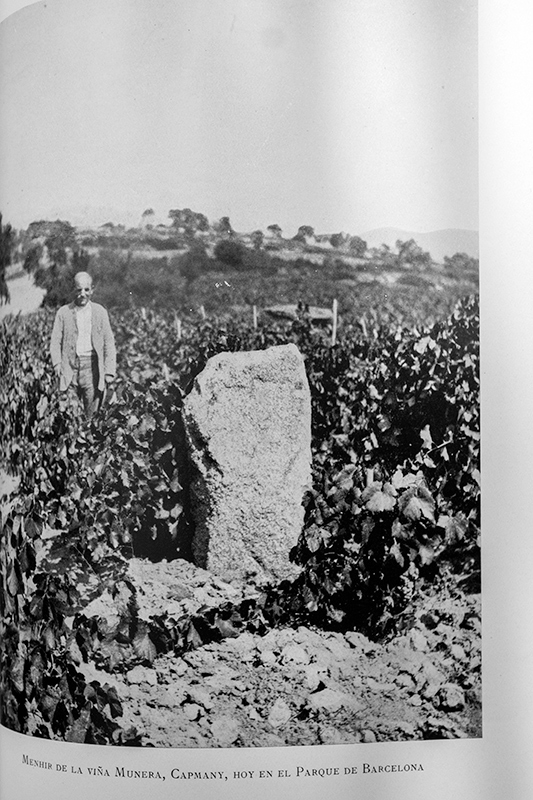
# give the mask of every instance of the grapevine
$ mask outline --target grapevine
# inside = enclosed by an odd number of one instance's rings
[[[303,318],[294,323],[253,326],[240,319],[185,319],[179,335],[172,311],[129,310],[113,316],[120,366],[116,390],[94,424],[79,422],[58,394],[43,343],[49,339],[53,315],[46,309],[25,319],[6,320],[1,329],[0,437],[2,468],[20,480],[17,492],[1,513],[2,620],[1,687],[3,722],[16,730],[73,741],[138,745],[135,732],[120,728],[121,702],[109,685],[87,683],[76,667],[80,659],[96,659],[110,671],[153,660],[157,653],[183,651],[223,637],[225,628],[263,632],[275,624],[309,624],[339,630],[359,630],[376,639],[391,635],[402,623],[402,614],[422,584],[452,576],[471,591],[479,589],[479,339],[477,298],[462,300],[448,316],[427,326],[405,324],[393,315],[372,313],[345,321],[340,341],[332,347],[327,335]],[[288,342],[296,343],[304,356],[312,397],[313,486],[305,498],[305,525],[292,556],[302,569],[295,582],[266,587],[255,601],[231,605],[175,620],[164,616],[145,622],[138,618],[134,590],[123,577],[130,556],[190,559],[191,535],[184,442],[180,409],[191,382],[212,355],[222,351],[259,349]],[[49,575],[38,568],[43,536],[47,530],[68,533],[68,546],[99,579],[125,597],[121,622],[113,631],[84,616],[77,585],[66,576]]]

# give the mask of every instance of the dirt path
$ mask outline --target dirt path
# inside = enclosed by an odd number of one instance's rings
[[[24,274],[7,281],[7,285],[10,293],[10,303],[0,306],[0,320],[10,314],[16,314],[20,313],[24,314],[32,312],[38,309],[45,293],[43,289],[35,286],[32,279],[29,275]]]

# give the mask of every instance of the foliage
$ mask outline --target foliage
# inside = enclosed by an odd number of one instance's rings
[[[60,738],[70,742],[106,744],[139,744],[135,730],[123,730],[115,720],[122,715],[122,706],[115,690],[107,684],[102,685],[97,681],[88,682],[76,668],[76,660],[71,651],[73,634],[65,620],[77,598],[77,591],[67,575],[59,577],[39,571],[37,561],[43,527],[41,521],[33,513],[32,497],[25,501],[19,501],[9,510],[4,509],[0,523],[0,561],[2,577],[0,639],[0,716],[2,723],[11,729],[44,738]]]
[[[374,330],[375,342],[355,335],[350,347],[316,348],[307,355],[307,366],[313,395],[314,487],[306,502],[306,526],[295,556],[304,568],[294,598],[303,598],[314,619],[322,624],[357,627],[372,635],[386,633],[414,591],[420,576],[432,577],[440,564],[459,572],[473,586],[479,578],[479,385],[477,305],[473,300],[460,305],[448,320],[426,331]]]
[[[251,235],[252,244],[255,250],[259,250],[262,246],[264,241],[264,233],[260,230],[254,230]]]
[[[361,238],[357,236],[351,236],[349,240],[349,248],[352,253],[356,256],[361,257],[365,256],[367,249],[367,242]]]
[[[169,211],[168,215],[172,220],[172,226],[183,231],[187,237],[193,238],[198,231],[206,232],[209,228],[209,223],[207,217],[201,213],[192,211],[189,207],[184,209],[173,209]]]
[[[43,344],[49,337],[53,315],[46,310],[25,319],[6,319],[1,329],[2,386],[0,390],[2,466],[20,477],[19,493],[2,517],[2,600],[3,604],[2,707],[5,723],[17,730],[74,741],[136,743],[135,733],[119,729],[120,701],[107,685],[87,684],[75,664],[91,658],[110,671],[152,661],[158,652],[182,651],[245,629],[264,633],[271,625],[304,623],[339,629],[358,629],[377,639],[394,631],[420,584],[453,573],[466,589],[479,588],[479,382],[477,298],[469,298],[431,324],[409,323],[395,305],[372,309],[370,299],[363,314],[343,321],[338,344],[331,348],[328,331],[315,330],[306,319],[254,329],[234,313],[224,321],[188,318],[178,330],[173,311],[133,310],[112,314],[120,365],[116,391],[93,424],[81,423],[58,395]],[[153,558],[189,557],[188,476],[180,411],[183,396],[209,357],[224,350],[258,349],[293,340],[304,354],[312,399],[313,486],[305,501],[305,525],[293,556],[302,569],[296,581],[267,587],[255,601],[203,611],[174,620],[164,616],[144,622],[138,618],[134,592],[123,578],[126,561],[132,553]],[[38,569],[38,556],[44,529],[66,532],[70,546],[116,598],[122,610],[119,622],[111,628],[94,618],[84,617],[73,583]],[[368,292],[376,303],[376,286]]]
[[[11,224],[4,225],[2,219],[2,215],[0,212],[0,303],[9,302],[10,297],[8,288],[6,282],[6,271],[11,262],[14,234]]]
[[[165,235],[163,236],[158,233],[153,233],[153,235],[147,234],[143,237],[142,244],[157,251],[170,251],[183,250],[184,246],[184,240],[179,236],[171,236]]]
[[[201,242],[194,242],[185,254],[180,257],[177,266],[179,273],[189,284],[204,274],[212,269],[212,261],[207,254],[205,247]]]
[[[279,238],[264,238],[261,231],[254,231],[246,247],[233,230],[227,216],[222,227],[216,223],[205,237],[203,216],[188,209],[170,211],[184,225],[152,230],[130,229],[108,223],[95,232],[78,234],[69,223],[42,221],[32,223],[23,237],[24,266],[46,290],[44,304],[53,307],[71,299],[70,282],[75,271],[84,269],[94,276],[95,300],[111,308],[123,310],[139,307],[176,311],[180,316],[202,305],[209,313],[228,314],[230,307],[261,306],[295,302],[298,298],[309,305],[328,306],[337,298],[340,313],[359,316],[376,309],[378,314],[393,315],[403,324],[428,324],[449,312],[456,301],[477,288],[477,262],[459,267],[460,253],[444,268],[411,269],[412,263],[405,260],[403,274],[393,282],[386,271],[398,271],[399,255],[386,246],[367,254],[367,245],[360,237],[343,234],[334,235],[343,248],[325,255],[322,247],[307,247],[305,258],[298,242],[282,240],[279,225],[268,226],[268,232]],[[421,249],[413,242],[406,242],[405,259]],[[185,231],[187,219],[196,231],[190,235]],[[215,229],[221,239],[215,243]]]
[[[340,248],[347,244],[349,237],[345,234],[341,233],[337,233],[331,235],[329,239],[330,244],[335,248]]]
[[[242,266],[246,253],[246,249],[243,244],[233,239],[223,239],[217,242],[214,251],[215,258],[222,264],[231,268],[238,269]]]
[[[479,270],[479,260],[469,256],[464,253],[455,253],[452,257],[444,256],[444,264],[446,271],[452,274],[466,275],[471,274],[477,274]]]
[[[298,228],[297,234],[292,238],[296,241],[304,241],[308,238],[313,237],[315,233],[314,228],[308,225],[303,225]]]
[[[65,245],[69,245],[73,243],[75,234],[75,229],[68,221],[62,220],[57,220],[53,221],[47,220],[38,220],[30,223],[27,229],[27,234],[30,239],[44,239],[48,238],[57,239],[62,239]]]
[[[232,237],[235,233],[228,216],[222,216],[219,220],[215,225],[215,229],[220,235]]]
[[[132,307],[157,306],[161,308],[175,307],[177,299],[183,294],[185,279],[181,272],[179,259],[164,257],[149,259],[134,256],[130,253],[118,254],[111,250],[100,251],[97,258],[93,259],[91,270],[95,286],[94,300],[110,307],[124,310]]]
[[[397,267],[397,257],[388,244],[383,243],[380,247],[375,247],[370,250],[370,255],[373,261],[378,264],[383,268],[391,269]]]
[[[425,251],[416,243],[414,239],[403,242],[400,240],[396,240],[396,248],[398,252],[397,261],[398,266],[405,267],[405,266],[416,267],[425,267],[431,264],[431,258],[430,253]]]
[[[28,229],[28,235],[31,243],[27,250],[24,262],[24,269],[31,274],[36,285],[46,290],[42,305],[54,307],[69,302],[73,295],[73,276],[80,271],[88,271],[90,263],[89,254],[77,242],[74,228],[67,222],[59,220],[55,222],[42,221],[31,223]]]

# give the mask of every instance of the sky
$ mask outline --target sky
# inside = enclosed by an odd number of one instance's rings
[[[227,214],[236,230],[249,231],[276,223],[290,236],[304,223],[319,232],[345,231],[354,234],[386,226],[418,231],[478,227],[477,3],[469,0],[193,0],[48,0],[22,8],[0,24],[0,211],[16,227],[24,227],[35,219],[60,217],[75,223],[101,224],[108,221],[136,224],[146,208],[154,208],[157,221],[168,222],[169,209],[189,207],[213,220]]]

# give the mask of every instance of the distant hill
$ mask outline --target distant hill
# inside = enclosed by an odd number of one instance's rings
[[[446,229],[423,233],[393,228],[379,228],[360,234],[362,239],[366,241],[369,247],[378,247],[385,243],[393,249],[398,238],[403,241],[414,239],[420,247],[429,252],[435,261],[441,262],[445,256],[451,256],[458,252],[463,252],[474,258],[479,258],[479,235],[477,231],[462,229]]]

